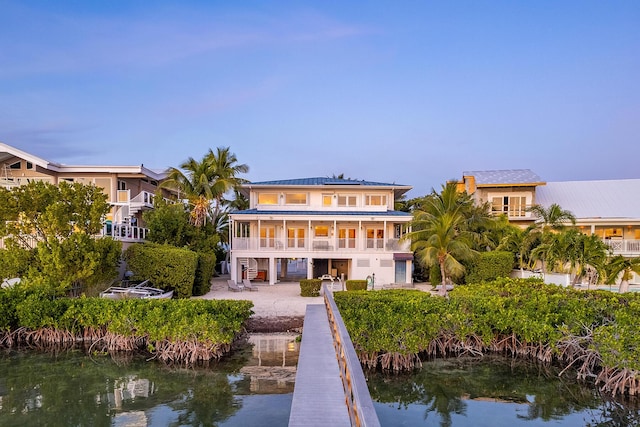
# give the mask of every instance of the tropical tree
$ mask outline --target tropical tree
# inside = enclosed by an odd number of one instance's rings
[[[215,152],[211,148],[200,162],[190,157],[177,168],[171,167],[167,178],[162,184],[163,187],[176,189],[179,199],[185,198],[189,201],[191,222],[198,227],[205,224],[207,220],[218,216],[222,208],[225,193],[248,181],[238,177],[238,173],[248,173],[249,167],[245,164],[238,164],[236,155],[231,153],[229,147],[218,147]]]
[[[249,166],[245,164],[239,164],[236,155],[230,152],[230,147],[217,147],[215,153],[210,149],[205,158],[211,165],[213,176],[212,186],[215,203],[213,216],[217,217],[221,210],[223,205],[224,195],[230,191],[238,188],[243,184],[248,182],[247,180],[239,177],[239,173],[247,173],[249,170]]]
[[[575,229],[570,229],[563,232],[561,236],[564,243],[561,247],[565,254],[571,270],[574,274],[572,285],[574,286],[581,281],[586,272],[590,270],[595,271],[599,277],[605,277],[605,266],[609,257],[610,249],[597,235],[587,235]]]
[[[412,249],[415,253],[418,260],[428,267],[439,265],[442,281],[440,295],[447,295],[447,284],[450,278],[460,276],[465,272],[461,261],[473,258],[477,252],[472,249],[474,237],[468,227],[467,214],[474,208],[473,201],[466,193],[458,193],[454,183],[449,183],[444,186],[439,194],[434,191],[426,198],[422,209],[414,211],[414,218],[411,223],[412,231],[404,237],[412,240]]]
[[[533,226],[543,232],[563,230],[567,223],[575,225],[576,219],[573,213],[567,210],[563,210],[559,205],[555,203],[546,208],[540,205],[533,205],[528,210],[534,214],[538,218]]]
[[[610,259],[610,261],[606,266],[607,275],[605,284],[614,284],[621,274],[621,281],[619,287],[619,293],[629,292],[629,281],[632,277],[632,273],[640,274],[640,257],[632,258],[628,258],[618,255]]]
[[[517,263],[518,268],[521,270],[530,266],[531,256],[531,251],[539,242],[539,234],[534,232],[533,233],[533,228],[529,227],[525,229],[512,225],[510,225],[503,236],[496,250],[505,250],[514,253]]]

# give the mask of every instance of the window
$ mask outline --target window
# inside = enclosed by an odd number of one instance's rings
[[[33,164],[33,163],[27,161],[26,164],[27,171],[28,170],[32,170],[34,169]]]
[[[275,248],[275,227],[265,227],[260,229],[260,248]]]
[[[19,161],[14,163],[9,166],[10,169],[21,169],[21,162]]]
[[[292,248],[305,248],[305,228],[287,228],[287,247]]]
[[[307,204],[307,194],[305,193],[287,193],[285,198],[286,204],[305,205]]]
[[[354,207],[356,206],[357,198],[355,195],[339,195],[338,198],[338,206],[344,207],[348,206],[349,207]]]
[[[329,235],[329,227],[325,225],[318,225],[320,226],[315,226],[314,231],[315,229],[315,236],[318,237],[328,237]]]
[[[126,183],[123,181],[119,180],[117,184],[118,186],[118,190],[126,190]]]
[[[522,217],[526,216],[526,196],[500,196],[498,197],[492,197],[492,212],[497,213],[506,213],[510,217]]]
[[[258,204],[267,205],[277,205],[278,203],[278,195],[275,193],[259,193],[258,196]]]
[[[338,247],[342,249],[347,248],[354,249],[356,246],[356,228],[342,228],[338,230]]]
[[[322,204],[324,207],[328,207],[332,206],[332,195],[328,194],[323,194],[322,197]]]
[[[371,206],[385,206],[387,203],[387,196],[385,195],[367,195],[366,198],[366,205]]]
[[[384,238],[384,229],[369,228],[366,230],[367,234],[367,248],[372,248],[379,249],[383,248]]]

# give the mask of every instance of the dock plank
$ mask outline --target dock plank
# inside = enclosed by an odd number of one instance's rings
[[[306,309],[300,350],[289,422],[289,427],[308,426],[351,426],[342,382],[325,305],[321,304],[309,304]]]

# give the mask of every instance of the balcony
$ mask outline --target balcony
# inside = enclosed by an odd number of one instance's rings
[[[118,223],[114,224],[108,224],[108,223],[103,226],[102,235],[104,237],[111,237],[115,240],[130,242],[142,242],[145,240],[149,230],[147,228]]]
[[[244,251],[259,252],[276,252],[299,253],[304,252],[325,253],[380,252],[410,252],[410,242],[397,239],[392,239],[376,238],[372,239],[340,238],[290,239],[239,237],[235,237],[232,241],[232,250],[238,252]]]
[[[615,255],[632,256],[640,256],[640,240],[622,239],[604,239],[603,241],[610,247]]]

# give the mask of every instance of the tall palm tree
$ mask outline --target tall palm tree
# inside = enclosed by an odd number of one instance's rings
[[[178,193],[178,199],[188,199],[190,207],[190,218],[193,224],[199,227],[205,224],[209,213],[211,201],[214,197],[214,191],[212,185],[212,173],[210,165],[205,156],[202,161],[198,161],[190,157],[186,161],[180,164],[179,168],[171,167],[168,172],[168,176],[166,180],[161,183],[162,187],[175,189]]]
[[[631,278],[633,272],[640,274],[640,257],[632,258],[626,258],[620,255],[617,255],[610,260],[606,267],[607,275],[606,284],[614,284],[620,274],[622,273],[621,282],[619,286],[619,293],[629,292],[629,281]]]
[[[212,176],[211,182],[215,203],[213,216],[217,217],[221,210],[223,205],[223,198],[226,193],[230,191],[238,188],[243,184],[248,182],[247,180],[239,177],[239,173],[247,173],[249,170],[249,166],[245,164],[239,164],[236,155],[230,152],[230,147],[218,147],[214,153],[211,148],[205,157],[205,161],[210,164]]]
[[[427,266],[439,265],[442,279],[440,294],[446,295],[448,278],[460,276],[464,271],[464,266],[459,262],[474,257],[476,253],[472,248],[473,242],[473,234],[468,228],[467,215],[473,207],[473,200],[465,193],[458,193],[455,184],[448,183],[439,194],[434,191],[426,198],[422,208],[414,211],[414,218],[411,224],[413,230],[404,237],[412,240],[412,249],[420,261]]]
[[[193,224],[199,227],[205,224],[208,218],[217,218],[221,211],[224,199],[224,194],[248,181],[236,176],[240,173],[246,173],[249,169],[246,164],[238,164],[235,154],[231,153],[229,147],[218,147],[215,152],[211,148],[200,162],[190,157],[177,168],[169,168],[168,178],[162,183],[163,187],[172,188],[178,191],[179,198],[185,197],[190,203],[190,217]],[[211,210],[213,203],[213,213]]]
[[[535,225],[542,232],[562,230],[568,222],[575,226],[576,219],[573,213],[567,210],[563,210],[559,205],[555,203],[546,208],[540,205],[533,205],[528,210],[534,214],[538,218]]]

